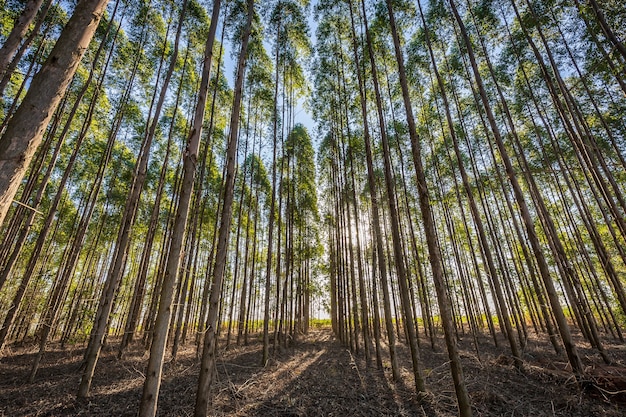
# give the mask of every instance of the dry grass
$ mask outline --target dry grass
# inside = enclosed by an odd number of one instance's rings
[[[216,416],[451,416],[457,414],[455,396],[443,341],[432,351],[424,341],[421,354],[427,393],[418,397],[415,391],[407,346],[398,344],[402,381],[392,382],[390,369],[378,370],[373,363],[368,366],[362,354],[352,353],[338,342],[328,330],[322,329],[301,337],[288,348],[276,352],[266,367],[260,366],[261,342],[255,338],[249,346],[235,346],[221,353],[217,366],[217,379],[214,385],[210,414]],[[555,355],[547,341],[530,339],[525,349],[524,372],[516,370],[505,346],[496,349],[488,338],[479,339],[480,359],[469,336],[459,341],[468,389],[476,416],[623,416],[626,412],[626,347],[620,344],[607,345],[615,361],[611,366],[603,364],[599,356],[580,342],[580,350],[587,368],[587,378],[581,385],[575,382],[564,359]],[[0,363],[0,416],[132,416],[136,414],[141,393],[147,355],[137,344],[122,360],[115,359],[115,349],[104,350],[94,378],[92,394],[88,401],[78,403],[74,397],[79,381],[82,349],[53,347],[45,356],[36,382],[32,385],[25,382],[35,352],[27,347],[4,351]],[[198,373],[198,365],[195,349],[190,346],[180,351],[177,361],[165,364],[158,414],[162,416],[192,416]],[[384,355],[383,362],[387,367],[390,361]]]

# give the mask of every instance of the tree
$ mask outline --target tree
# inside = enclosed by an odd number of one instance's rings
[[[32,81],[28,91],[22,102],[9,122],[5,131],[0,140],[0,224],[2,224],[28,166],[41,142],[45,130],[83,56],[104,13],[108,0],[86,0],[79,2],[46,61]]]
[[[178,198],[178,206],[173,227],[168,259],[161,286],[158,309],[154,326],[150,355],[146,373],[139,414],[143,416],[152,416],[156,414],[166,342],[168,336],[172,311],[173,288],[178,276],[182,247],[185,237],[185,232],[196,170],[197,157],[204,118],[213,53],[213,46],[219,18],[221,4],[220,0],[215,0],[213,6],[210,25],[205,47],[200,88],[194,114],[193,127],[189,135],[183,158],[183,175],[181,183],[181,191]]]
[[[255,13],[253,0],[247,0],[245,8],[246,16],[246,21],[241,38],[241,45],[238,58],[232,110],[230,122],[229,140],[227,146],[227,156],[223,203],[217,245],[215,266],[211,283],[212,287],[201,364],[195,408],[195,416],[199,417],[207,414],[209,392],[212,382],[215,364],[216,344],[216,327],[219,308],[219,296],[226,264],[227,248],[232,216],[232,206],[234,197],[236,156],[237,152],[237,141],[239,130],[241,102],[243,93],[243,85],[247,60],[249,39],[252,33]]]
[[[444,282],[441,257],[440,251],[435,234],[432,211],[430,205],[428,190],[421,155],[420,143],[417,134],[404,64],[404,60],[396,27],[393,9],[391,1],[387,0],[386,2],[399,72],[403,98],[411,142],[411,148],[417,179],[419,201],[429,254],[430,261],[440,312],[442,319],[451,369],[458,401],[459,415],[468,416],[472,415],[469,397],[465,384],[461,363],[455,339],[452,318],[450,311],[451,302]]]

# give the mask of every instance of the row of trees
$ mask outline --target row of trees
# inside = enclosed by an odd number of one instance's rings
[[[426,391],[419,355],[426,339],[434,348],[437,329],[442,327],[461,416],[472,415],[456,342],[463,333],[472,338],[479,358],[479,335],[488,333],[497,347],[505,336],[506,347],[519,369],[524,367],[523,351],[531,331],[550,340],[556,352],[565,354],[578,381],[585,379],[585,365],[572,336],[574,326],[608,364],[612,355],[603,348],[607,337],[623,340],[626,300],[624,291],[625,253],[624,203],[625,101],[624,7],[614,2],[579,1],[479,0],[383,1],[347,0],[343,2],[320,1],[316,9],[319,17],[314,106],[323,139],[319,153],[323,219],[329,254],[332,319],[334,330],[346,344],[381,363],[381,337],[386,336],[393,379],[400,379],[396,351],[397,338],[404,338],[410,349],[417,394]]]
[[[265,363],[271,350],[285,346],[308,328],[319,254],[316,174],[312,142],[307,130],[296,122],[296,107],[307,90],[303,67],[311,52],[305,13],[308,3],[292,0],[219,2],[141,0],[81,1],[74,7],[64,2],[27,1],[25,6],[4,2],[0,18],[4,43],[0,56],[2,83],[0,158],[0,303],[2,307],[0,341],[4,355],[11,355],[10,344],[37,342],[38,350],[28,379],[33,380],[51,342],[86,344],[78,398],[88,397],[103,344],[116,344],[121,358],[133,343],[141,343],[150,353],[139,414],[155,415],[165,353],[175,359],[182,345],[194,343],[201,361],[195,415],[207,414],[209,389],[214,376],[217,335],[224,337],[226,346],[244,344],[256,333],[263,333]]]
[[[81,0],[73,9],[64,3],[28,1],[25,8],[2,8],[0,183],[0,261],[1,345],[36,340],[39,348],[30,373],[32,381],[51,341],[87,343],[78,397],[88,396],[102,346],[119,336],[118,355],[123,356],[133,342],[150,349],[140,414],[155,415],[165,351],[174,359],[183,343],[195,344],[201,362],[195,415],[205,415],[215,368],[217,337],[223,336],[225,345],[246,343],[255,332],[263,338],[263,364],[272,352],[306,330],[318,276],[327,275],[332,329],[344,343],[381,367],[388,354],[393,380],[401,379],[396,348],[399,339],[409,345],[416,392],[426,392],[419,350],[438,343],[437,332],[442,328],[461,415],[472,414],[456,342],[464,333],[471,338],[480,358],[479,337],[485,332],[523,371],[525,346],[531,332],[550,340],[556,352],[566,356],[578,381],[585,379],[585,364],[572,335],[574,329],[609,364],[612,355],[604,347],[607,336],[623,341],[626,298],[624,291],[626,221],[624,123],[626,85],[623,6],[611,1],[453,0],[410,1],[320,0],[315,7],[317,23],[311,107],[319,124],[318,191],[314,148],[306,129],[296,123],[298,101],[309,92],[304,65],[313,53],[306,27],[308,2],[295,0],[200,2]],[[322,263],[320,240],[328,249]],[[324,203],[318,215],[318,193]]]

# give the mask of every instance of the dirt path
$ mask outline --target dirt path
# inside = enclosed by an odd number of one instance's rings
[[[217,365],[218,377],[213,389],[212,416],[452,416],[457,414],[445,351],[424,347],[422,354],[424,373],[429,392],[424,400],[418,401],[414,390],[408,352],[404,345],[398,346],[403,382],[392,383],[388,368],[384,372],[366,364],[362,356],[353,355],[335,339],[329,330],[314,330],[307,336],[294,342],[291,348],[276,353],[266,367],[260,367],[261,343],[257,338],[248,346],[224,350]],[[581,392],[571,378],[562,359],[551,354],[548,346],[531,342],[526,351],[527,370],[523,374],[514,370],[511,359],[485,341],[479,361],[467,340],[461,343],[462,358],[475,416],[511,416],[626,416],[626,403],[617,391],[625,387],[603,383],[608,392],[596,390]],[[87,402],[76,402],[74,396],[79,380],[79,371],[82,349],[54,350],[46,355],[36,383],[24,384],[34,352],[22,349],[0,359],[0,416],[134,416],[138,407],[147,355],[138,345],[123,361],[115,359],[115,350],[105,351],[97,369],[91,397]],[[178,360],[165,365],[158,416],[192,416],[198,374],[194,348],[181,351]],[[624,381],[624,346],[616,346],[616,364],[610,368],[599,364],[592,351],[583,350],[592,375],[605,375],[613,381]]]
[[[361,360],[355,358],[347,348],[341,346],[327,331],[319,331],[312,334],[293,348],[277,356],[264,371],[260,369],[247,379],[245,372],[238,372],[238,359],[220,363],[219,369],[223,379],[219,382],[222,389],[215,397],[214,405],[232,403],[232,409],[226,411],[235,415],[282,416],[358,416],[413,415],[417,405],[410,390],[398,391],[390,386],[383,373],[372,368],[366,368]]]

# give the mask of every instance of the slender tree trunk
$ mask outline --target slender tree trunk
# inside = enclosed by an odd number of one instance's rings
[[[248,52],[248,44],[252,29],[252,20],[255,13],[253,0],[247,0],[247,15],[246,26],[243,33],[240,53],[238,61],[233,103],[230,125],[230,133],[227,150],[227,162],[224,195],[224,201],[216,254],[216,263],[214,271],[207,326],[196,400],[195,415],[200,416],[206,415],[208,403],[208,397],[215,365],[216,343],[215,330],[219,292],[215,291],[221,284],[225,267],[228,247],[228,240],[232,216],[232,205],[234,197],[235,171],[239,125],[244,76]]]
[[[450,302],[449,295],[445,287],[440,250],[437,242],[424,169],[422,161],[421,150],[414,119],[403,55],[397,30],[391,0],[386,0],[397,63],[398,67],[403,98],[417,179],[419,201],[424,227],[433,277],[446,341],[451,371],[453,377],[460,415],[464,417],[472,416],[470,400],[465,383],[457,345],[454,336],[454,326],[450,308]]]
[[[227,258],[229,237],[232,217],[232,206],[234,198],[236,160],[237,150],[237,141],[239,133],[240,116],[249,40],[252,30],[252,21],[255,14],[254,7],[254,0],[247,0],[247,16],[245,29],[242,35],[241,46],[237,66],[237,74],[235,82],[232,112],[230,122],[226,156],[226,174],[224,184],[224,198],[217,244],[215,265],[211,287],[211,295],[209,301],[209,309],[198,385],[194,415],[198,417],[207,416],[210,389],[214,375],[216,348],[216,328],[219,305],[220,292],[218,290],[222,285]]]
[[[139,158],[136,165],[131,186],[122,218],[122,226],[119,231],[116,244],[115,255],[112,261],[96,316],[88,347],[85,354],[85,367],[78,390],[78,398],[84,398],[88,396],[93,376],[103,342],[107,332],[109,319],[112,309],[116,292],[123,274],[131,238],[131,233],[145,180],[152,141],[154,137],[169,84],[175,68],[178,55],[178,47],[183,25],[187,2],[184,0],[181,11],[173,51],[166,76],[164,80],[156,107],[152,122],[142,144]]]
[[[400,378],[396,354],[395,337],[391,315],[390,299],[388,287],[388,278],[387,267],[385,259],[383,240],[378,201],[378,194],[374,170],[373,157],[373,153],[370,136],[368,119],[367,102],[365,94],[365,83],[362,77],[358,57],[357,38],[355,34],[352,1],[350,0],[349,4],[353,37],[353,50],[355,58],[355,67],[358,79],[362,121],[364,130],[364,141],[366,153],[367,179],[371,203],[371,218],[374,228],[374,236],[376,249],[376,257],[378,264],[383,294],[383,304],[385,315],[385,322],[388,338],[388,342],[393,379],[398,382]],[[375,273],[372,278],[374,283],[374,292],[378,291],[377,290]],[[376,332],[379,320],[375,312],[375,330]],[[377,346],[380,339],[379,335],[375,335]],[[379,356],[380,349],[377,349],[377,362],[380,355]],[[363,11],[365,6],[361,1]],[[377,302],[374,307],[377,308],[378,304]]]
[[[23,56],[29,48],[34,39],[39,35],[39,32],[53,3],[53,0],[47,0],[41,8],[35,24],[29,35],[22,43],[19,48],[3,71],[0,71],[0,97],[4,94],[5,89],[8,84],[20,61]],[[53,24],[48,24],[41,37],[45,37]]]
[[[279,48],[276,44],[273,105],[273,145],[272,150],[272,177],[271,194],[269,211],[268,228],[267,255],[265,279],[264,310],[263,337],[263,346],[262,363],[264,367],[269,359],[269,333],[270,311],[271,278],[273,250],[273,240],[275,216],[276,193],[277,171],[276,167],[277,157],[278,115],[278,95],[280,67],[279,62]],[[278,43],[281,27],[280,20],[277,26],[277,31],[276,42]]]
[[[15,24],[9,35],[0,49],[0,77],[4,76],[6,70],[22,39],[26,34],[31,23],[34,19],[44,0],[28,0],[25,5],[24,9]]]
[[[471,215],[477,230],[481,250],[487,263],[488,273],[496,293],[497,301],[496,306],[500,308],[500,313],[514,358],[516,367],[521,368],[522,364],[521,353],[519,347],[515,341],[513,335],[513,331],[504,296],[494,262],[492,253],[486,235],[485,230],[473,193],[465,167],[458,140],[454,127],[454,123],[452,119],[448,98],[443,80],[440,74],[431,45],[429,31],[421,7],[421,3],[418,3],[422,22],[425,31],[426,41],[429,51],[431,62],[443,102],[449,133],[452,139],[457,165],[461,175],[463,186],[469,202]]]
[[[624,60],[626,60],[626,47],[617,37],[614,32],[610,27],[607,22],[603,12],[600,7],[596,0],[588,0],[604,33],[614,46],[619,52]]]
[[[197,159],[207,98],[208,87],[213,55],[213,47],[219,16],[221,0],[214,0],[210,26],[204,53],[202,75],[192,130],[189,136],[183,159],[183,175],[178,202],[178,206],[173,228],[167,264],[161,288],[160,299],[152,341],[139,413],[143,417],[154,416],[156,412],[166,343],[170,325],[173,291],[178,275],[187,220],[195,176]]]
[[[541,247],[530,212],[513,168],[508,152],[505,147],[500,131],[496,123],[478,67],[472,46],[464,24],[456,8],[454,0],[449,0],[453,14],[460,28],[463,41],[466,46],[472,68],[482,102],[497,146],[514,192],[515,197],[522,215],[522,219],[526,228],[529,240],[538,264],[539,268],[554,315],[574,373],[579,376],[583,371],[582,364],[571,335],[569,327],[558,298],[554,284],[549,272],[549,268]]]
[[[88,192],[84,208],[74,237],[68,251],[67,257],[60,268],[60,274],[50,298],[50,303],[42,324],[42,329],[39,342],[39,351],[33,363],[28,382],[33,382],[49,338],[56,330],[56,322],[64,301],[72,278],[75,272],[88,227],[97,203],[98,196],[104,177],[104,173],[110,160],[122,117],[119,117],[116,124],[112,126],[105,149],[100,159],[99,167],[96,173],[94,182]]]
[[[78,66],[104,13],[108,0],[83,0],[78,3],[70,19],[58,39],[47,60],[33,79],[24,99],[9,122],[0,142],[0,226],[3,221],[36,150],[40,144],[45,130]]]
[[[149,223],[139,268],[138,274],[135,285],[134,292],[126,324],[124,335],[118,351],[118,358],[121,358],[125,349],[132,340],[134,336],[138,321],[144,295],[147,276],[160,214],[162,195],[164,190],[169,161],[176,122],[176,112],[178,109],[183,83],[182,77],[184,77],[187,63],[187,57],[185,57],[183,68],[174,106],[174,110],[169,130],[165,156],[164,156],[158,182],[157,189],[155,193],[155,200]],[[165,235],[162,239],[166,239]]]

